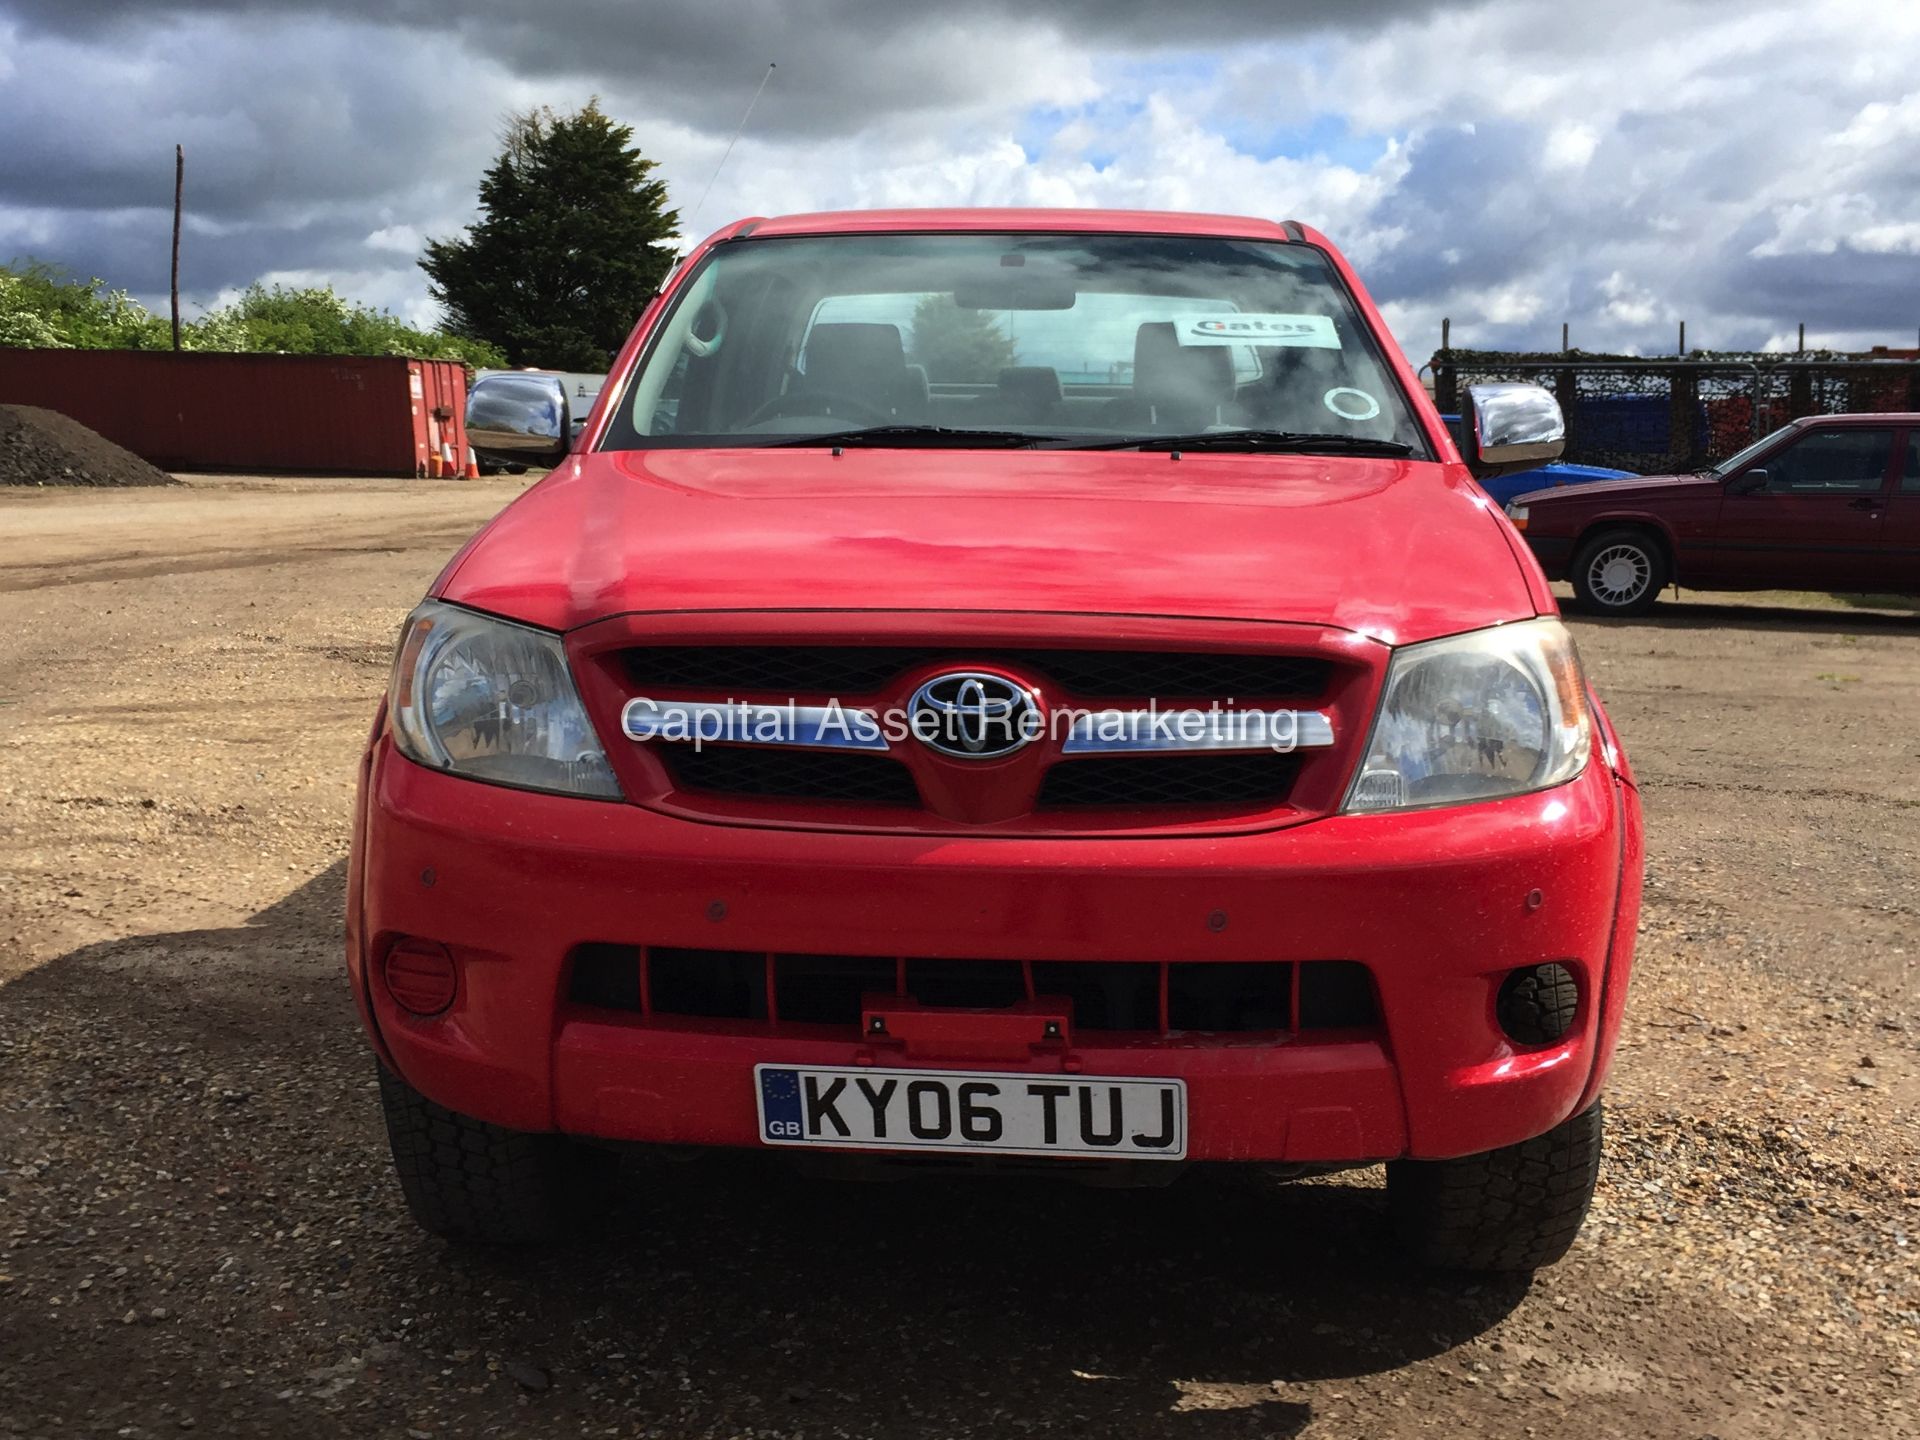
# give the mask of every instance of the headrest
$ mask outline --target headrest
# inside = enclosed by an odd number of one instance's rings
[[[998,372],[997,387],[1001,398],[1011,408],[1023,415],[1039,416],[1047,413],[1063,400],[1063,389],[1056,369],[1044,366],[1012,366],[1003,368]]]
[[[1150,322],[1139,325],[1135,342],[1133,388],[1135,399],[1158,406],[1215,408],[1230,401],[1236,392],[1230,347],[1223,345],[1180,345],[1172,322]]]
[[[930,384],[926,366],[919,364],[908,364],[906,368],[906,378],[904,386],[904,394],[908,403],[917,403],[923,411],[930,399]]]
[[[807,389],[833,389],[862,394],[876,387],[890,396],[899,385],[906,365],[900,330],[890,323],[847,323],[816,324],[807,338],[804,360]]]

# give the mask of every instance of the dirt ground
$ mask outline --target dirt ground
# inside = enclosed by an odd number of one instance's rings
[[[1579,624],[1579,640],[1640,771],[1652,852],[1636,989],[1612,1084],[1608,1157],[1596,1209],[1572,1257],[1529,1281],[1471,1284],[1401,1270],[1385,1250],[1376,1173],[1284,1188],[1199,1173],[1164,1191],[1113,1192],[1031,1184],[853,1186],[798,1178],[753,1156],[629,1167],[611,1232],[554,1254],[465,1254],[415,1230],[391,1181],[368,1056],[341,976],[339,919],[352,765],[383,683],[395,625],[464,535],[525,484],[220,480],[160,491],[0,494],[0,1434],[824,1436],[1887,1436],[1920,1434],[1920,1034],[1914,975],[1920,935],[1920,620],[1802,598],[1672,605],[1644,624]]]

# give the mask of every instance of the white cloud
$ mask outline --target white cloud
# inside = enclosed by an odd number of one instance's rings
[[[1610,273],[1600,284],[1599,291],[1605,298],[1604,315],[1625,327],[1640,328],[1649,326],[1662,315],[1661,307],[1652,292],[1632,282],[1620,271]]]
[[[1063,4],[950,9],[936,20],[859,0],[757,7],[752,26],[692,0],[662,1],[642,37],[614,12],[583,6],[578,26],[515,28],[505,6],[475,0],[449,29],[409,28],[392,5],[287,0],[296,17],[213,9],[213,0],[123,4],[120,30],[96,35],[55,0],[12,0],[22,14],[73,16],[70,28],[0,24],[0,253],[39,253],[108,271],[117,284],[165,285],[149,235],[171,168],[155,161],[156,136],[185,136],[194,243],[188,283],[196,294],[277,272],[322,275],[356,298],[426,318],[424,279],[413,262],[424,237],[449,234],[469,217],[501,111],[596,93],[634,127],[677,202],[691,208],[712,174],[774,37],[781,65],[693,232],[745,215],[861,205],[1030,204],[1189,208],[1300,218],[1327,231],[1353,258],[1417,359],[1451,315],[1456,343],[1558,344],[1561,320],[1585,347],[1666,349],[1679,316],[1702,344],[1764,343],[1804,316],[1825,336],[1900,339],[1878,332],[1920,290],[1920,6],[1879,0],[1752,0],[1735,15],[1721,5],[1629,0],[1571,9],[1553,0],[1240,6]]]
[[[1578,122],[1566,122],[1556,125],[1548,132],[1543,161],[1550,170],[1582,170],[1593,157],[1599,142],[1599,133],[1590,125]]]
[[[419,256],[424,244],[424,238],[420,231],[410,224],[387,225],[367,235],[365,243],[370,249],[409,256]]]

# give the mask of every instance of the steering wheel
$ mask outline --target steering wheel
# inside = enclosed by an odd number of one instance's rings
[[[750,426],[776,417],[796,415],[835,415],[845,412],[848,417],[876,424],[891,423],[893,416],[889,411],[872,402],[850,393],[828,390],[806,390],[775,396],[755,410],[744,423]]]

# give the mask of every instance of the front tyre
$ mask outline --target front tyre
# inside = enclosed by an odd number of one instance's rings
[[[610,1181],[613,1157],[553,1134],[532,1134],[505,1129],[436,1105],[382,1065],[379,1070],[381,1098],[394,1165],[410,1212],[423,1228],[444,1238],[488,1244],[531,1244],[555,1241],[588,1216]]]
[[[1573,1244],[1596,1189],[1602,1142],[1602,1106],[1598,1103],[1539,1137],[1488,1152],[1440,1161],[1403,1160],[1387,1165],[1388,1207],[1400,1245],[1420,1263],[1442,1269],[1489,1271],[1527,1271],[1559,1261]]]
[[[1670,579],[1670,566],[1663,546],[1647,531],[1635,529],[1614,529],[1598,534],[1580,547],[1571,566],[1570,578],[1579,608],[1591,614],[1626,617],[1643,615],[1651,609]]]

